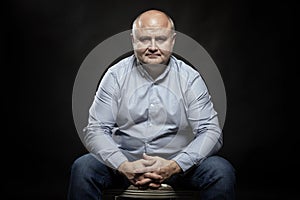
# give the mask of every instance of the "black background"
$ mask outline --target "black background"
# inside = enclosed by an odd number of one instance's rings
[[[291,59],[295,54],[292,49],[293,9],[287,2],[265,1],[220,1],[212,0],[208,1],[128,0],[119,1],[73,0],[34,0],[18,1],[14,0],[3,7],[3,13],[9,17],[2,24],[3,30],[1,35],[3,63],[2,71],[3,93],[5,118],[8,122],[4,124],[2,145],[3,151],[2,163],[3,171],[2,188],[9,199],[25,198],[30,199],[66,199],[71,164],[79,156],[86,152],[76,132],[72,114],[72,90],[77,71],[87,54],[102,41],[115,34],[130,29],[132,20],[141,12],[150,8],[156,8],[165,11],[174,19],[177,30],[193,38],[206,49],[218,67],[225,85],[227,97],[227,116],[224,128],[224,146],[220,153],[235,166],[237,174],[237,199],[280,199],[294,199],[296,192],[296,185],[289,182],[296,179],[293,175],[296,170],[293,153],[296,143],[291,128],[296,124],[289,124],[291,116],[287,114],[287,109],[293,109],[290,100],[292,96],[287,90],[287,82],[292,64]]]

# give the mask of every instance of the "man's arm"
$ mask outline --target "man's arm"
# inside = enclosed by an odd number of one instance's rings
[[[120,150],[117,145],[113,140],[111,136],[111,131],[115,124],[116,111],[112,108],[116,108],[116,101],[114,96],[117,89],[117,83],[115,78],[109,69],[102,79],[95,96],[92,105],[89,110],[89,115],[88,124],[80,135],[81,140],[89,152],[93,153],[96,157],[99,160],[108,166],[117,169],[123,162],[127,161],[127,159]]]
[[[189,169],[194,165],[198,164],[205,158],[217,152],[221,148],[222,144],[222,132],[218,120],[217,113],[214,109],[211,97],[205,84],[201,76],[197,75],[190,83],[189,88],[187,92],[188,110],[188,119],[192,128],[193,132],[195,136],[194,140],[172,160],[175,160],[181,168],[183,172],[187,171]]]

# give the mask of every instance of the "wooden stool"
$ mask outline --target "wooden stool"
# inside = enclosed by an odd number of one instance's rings
[[[118,200],[133,199],[137,200],[138,199],[167,199],[171,200],[172,199],[189,200],[200,199],[200,195],[198,191],[180,190],[175,190],[170,186],[165,184],[161,184],[163,185],[158,189],[154,190],[152,189],[148,189],[142,190],[132,185],[127,188],[126,190],[116,189],[112,189],[104,191],[103,196],[103,200]]]

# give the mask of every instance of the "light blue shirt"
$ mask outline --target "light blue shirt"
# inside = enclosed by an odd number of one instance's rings
[[[84,128],[81,138],[86,148],[99,160],[108,166],[117,169],[122,162],[127,161],[133,161],[142,158],[143,153],[154,156],[158,156],[176,161],[184,172],[193,166],[201,163],[203,159],[217,152],[222,147],[222,132],[220,128],[216,111],[214,110],[210,95],[204,81],[199,73],[190,66],[171,55],[170,61],[166,69],[157,79],[153,80],[144,68],[137,61],[134,54],[120,61],[116,64],[108,69],[100,83],[89,111],[89,119],[87,127]]]

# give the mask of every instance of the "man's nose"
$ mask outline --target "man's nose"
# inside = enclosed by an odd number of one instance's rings
[[[152,39],[150,44],[149,49],[151,51],[156,51],[158,49],[155,39]]]

